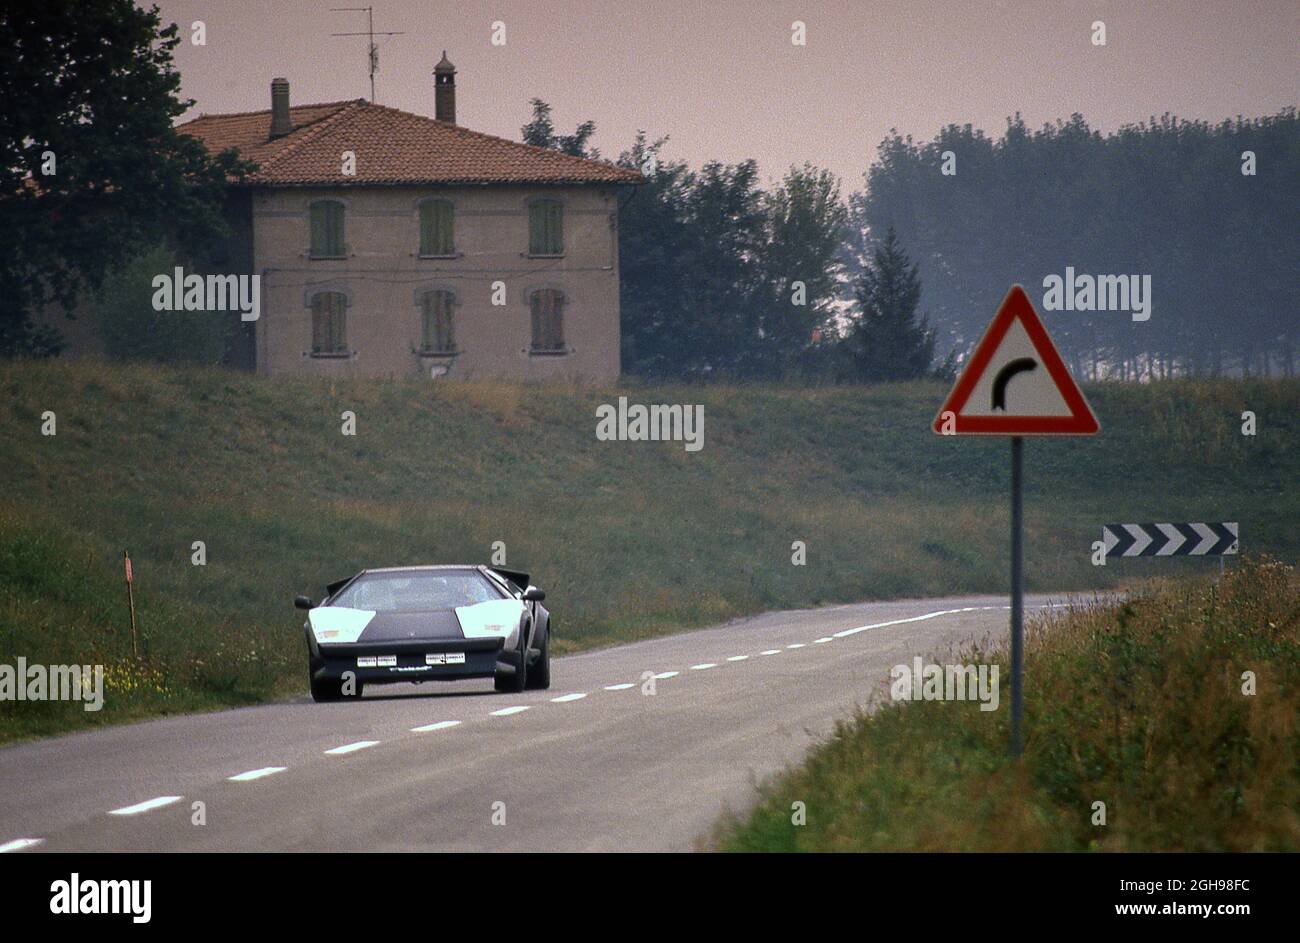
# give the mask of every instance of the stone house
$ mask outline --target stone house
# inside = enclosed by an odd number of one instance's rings
[[[260,373],[350,376],[614,380],[620,371],[618,204],[643,177],[633,171],[469,130],[456,124],[455,69],[445,56],[435,69],[435,118],[358,100],[291,106],[288,81],[273,79],[269,111],[204,115],[178,126],[214,152],[233,147],[259,169],[233,193],[228,214],[234,234],[215,270],[260,275],[260,317],[244,326],[231,359]]]

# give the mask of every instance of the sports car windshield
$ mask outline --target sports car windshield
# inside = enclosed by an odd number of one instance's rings
[[[330,605],[383,612],[401,612],[445,610],[503,598],[501,594],[479,572],[466,570],[363,575],[330,601]]]

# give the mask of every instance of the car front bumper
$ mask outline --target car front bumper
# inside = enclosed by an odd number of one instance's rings
[[[316,681],[342,680],[346,671],[363,684],[391,683],[488,677],[496,673],[498,665],[514,667],[514,652],[504,647],[505,639],[497,638],[388,641],[318,645],[310,658],[311,678]]]

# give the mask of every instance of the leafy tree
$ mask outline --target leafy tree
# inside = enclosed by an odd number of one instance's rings
[[[557,150],[570,155],[594,159],[599,159],[599,153],[595,148],[589,149],[588,144],[596,129],[594,122],[589,120],[579,125],[571,135],[557,135],[551,117],[551,106],[539,98],[533,98],[530,103],[533,111],[532,120],[521,128],[522,141],[527,144]]]
[[[845,266],[840,254],[846,234],[847,210],[841,198],[839,182],[833,173],[807,165],[789,170],[781,185],[766,193],[762,201],[766,222],[765,243],[760,252],[760,267],[767,281],[768,296],[758,328],[757,342],[748,373],[777,378],[797,366],[805,372],[818,370],[816,358],[811,357],[820,336],[834,337],[837,303],[844,288],[841,283]]]
[[[851,372],[855,378],[870,381],[898,381],[918,378],[926,374],[933,359],[935,340],[924,316],[918,321],[916,316],[921,290],[917,264],[910,262],[892,227],[874,251],[872,259],[861,275],[855,294],[860,312],[849,333],[846,343]]]
[[[681,163],[664,163],[657,157],[664,140],[649,144],[641,133],[631,150],[620,156],[620,165],[641,169],[648,179],[622,203],[619,216],[623,361],[625,371],[646,376],[700,379],[741,374],[753,361],[768,294],[761,262],[767,226],[755,163],[748,160],[732,166],[712,161],[694,173]]]
[[[204,253],[225,231],[221,204],[226,180],[252,169],[229,152],[213,159],[199,142],[174,130],[172,121],[194,103],[177,98],[181,79],[172,66],[172,51],[179,41],[175,24],[162,28],[157,8],[139,9],[129,0],[87,0],[75,6],[58,3],[5,4],[0,9],[0,209],[0,292],[7,302],[0,310],[0,355],[50,353],[49,332],[32,324],[36,312],[53,300],[69,311],[83,292],[97,288],[108,273],[166,235],[189,252]]]
[[[229,318],[210,311],[156,311],[153,306],[155,290],[151,284],[155,275],[173,272],[177,260],[165,246],[155,246],[106,276],[96,299],[99,325],[109,357],[113,359],[196,364],[217,364],[222,361],[233,322]]]

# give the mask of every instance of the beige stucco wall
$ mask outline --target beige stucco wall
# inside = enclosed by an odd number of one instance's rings
[[[334,376],[429,376],[433,365],[447,366],[446,378],[540,380],[562,377],[604,382],[618,378],[620,362],[617,242],[617,192],[607,187],[496,187],[284,189],[255,192],[252,203],[256,271],[262,275],[262,312],[256,327],[258,372]],[[348,359],[312,358],[310,293],[323,288],[343,291],[348,296],[347,345],[356,354]],[[454,331],[459,354],[453,358],[424,358],[412,352],[420,342],[421,320],[415,292],[432,288],[447,288],[455,292]],[[569,353],[561,356],[530,354],[531,320],[527,297],[531,288],[556,287],[565,293],[564,330]],[[433,196],[450,200],[455,208],[456,259],[419,259],[418,201]],[[345,203],[346,260],[310,259],[309,204],[325,196]],[[528,201],[545,196],[564,203],[564,257],[528,258]],[[492,284],[499,280],[506,284],[506,305],[492,305]]]

